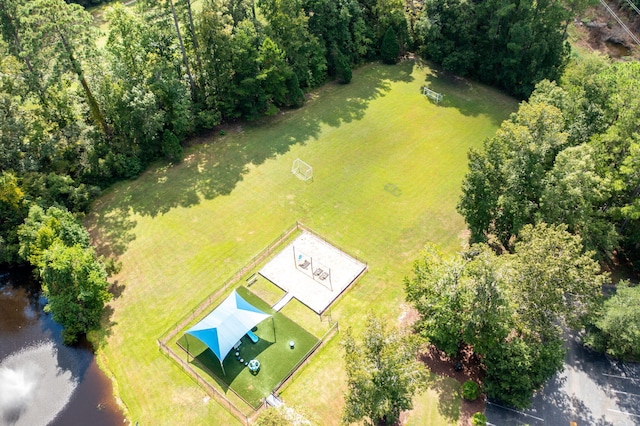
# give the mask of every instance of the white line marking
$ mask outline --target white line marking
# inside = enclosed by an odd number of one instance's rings
[[[623,391],[611,390],[615,393],[618,393],[628,395],[640,397],[640,394],[632,393]]]
[[[640,417],[640,415],[627,412],[625,412],[617,410],[612,409],[608,409],[606,410],[611,411],[617,413],[631,416]]]
[[[615,375],[604,373],[601,374],[608,377],[620,378],[621,379],[637,381],[640,379],[618,375]]]
[[[542,418],[537,417],[517,410],[502,406],[501,405],[489,402],[487,402],[487,403],[504,409],[518,413],[538,420],[542,422],[544,422],[544,419]]]

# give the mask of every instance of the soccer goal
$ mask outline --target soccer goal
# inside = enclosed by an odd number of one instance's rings
[[[438,105],[441,100],[442,100],[443,96],[442,94],[434,91],[425,86],[423,88],[423,94],[431,99],[433,99]]]
[[[291,172],[300,179],[304,181],[312,180],[313,176],[313,168],[308,164],[298,158],[294,161],[292,165]]]

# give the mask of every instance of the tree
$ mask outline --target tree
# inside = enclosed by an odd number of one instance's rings
[[[268,24],[264,31],[284,52],[288,62],[295,73],[302,87],[313,87],[324,81],[327,66],[325,49],[315,35],[309,31],[309,19],[302,7],[302,0],[258,0],[258,4]]]
[[[568,57],[569,47],[564,37],[567,22],[572,16],[563,3],[547,0],[535,2],[499,0],[492,0],[481,2],[469,2],[462,0],[427,0],[424,11],[416,30],[422,45],[420,49],[427,57],[443,65],[445,70],[477,78],[481,81],[498,86],[521,98],[527,98],[534,88],[535,84],[543,79],[555,80],[561,76]]]
[[[535,225],[526,225],[520,232],[511,264],[514,271],[510,275],[511,298],[515,305],[515,312],[522,324],[529,324],[533,330],[543,334],[552,333],[557,323],[564,323],[575,328],[582,327],[585,316],[598,304],[602,287],[609,279],[608,274],[601,274],[600,265],[593,258],[594,252],[584,252],[582,241],[579,235],[573,235],[566,231],[566,225],[549,225],[542,223]]]
[[[473,151],[469,154],[470,166],[462,185],[463,193],[457,209],[465,218],[470,228],[475,241],[485,240],[493,234],[505,248],[510,248],[512,239],[525,224],[532,223],[539,208],[540,198],[543,188],[543,180],[548,170],[552,168],[557,154],[567,145],[567,135],[564,131],[564,117],[559,109],[543,102],[537,103],[523,102],[516,113],[508,120],[504,121],[494,137],[485,141],[483,153]]]
[[[64,327],[63,336],[65,344],[73,344],[80,335],[98,327],[105,304],[111,297],[107,290],[107,274],[104,266],[89,244],[89,234],[69,211],[55,207],[51,207],[45,211],[40,206],[33,204],[30,209],[28,217],[18,230],[20,244],[19,255],[33,266],[42,282],[43,293],[48,300],[45,310],[52,313],[54,319]]]
[[[543,181],[544,187],[540,197],[539,221],[558,224],[563,223],[567,225],[570,232],[580,235],[587,249],[594,250],[605,257],[617,247],[619,236],[614,224],[607,215],[605,206],[610,198],[613,189],[610,179],[601,175],[602,171],[596,164],[596,154],[594,148],[586,143],[576,147],[570,147],[559,153],[552,169],[548,171]]]
[[[640,360],[640,311],[638,307],[640,303],[640,286],[632,286],[627,282],[623,281],[618,284],[614,295],[605,301],[600,315],[596,315],[594,323],[595,329],[591,330],[590,335],[587,339],[587,344],[605,352],[609,355],[618,358],[636,361]]]
[[[237,22],[233,21],[233,14],[229,14],[227,10],[221,6],[220,2],[213,0],[204,0],[201,11],[198,15],[195,23],[196,32],[202,52],[202,71],[206,78],[201,83],[202,92],[201,99],[207,108],[220,114],[219,119],[229,119],[235,116],[232,90],[234,69],[232,59],[234,53],[232,43],[232,32],[237,25],[246,18],[245,13]],[[238,5],[241,1],[233,3]]]
[[[351,67],[346,57],[335,47],[332,52],[333,52],[333,61],[335,64],[335,73],[337,78],[339,82],[343,84],[349,84],[352,78],[352,72]]]
[[[0,263],[11,263],[16,260],[19,247],[17,232],[17,228],[23,221],[27,213],[23,190],[19,186],[18,181],[15,175],[9,172],[3,171],[0,175],[0,216],[3,220],[0,224]]]
[[[24,259],[36,267],[42,266],[42,257],[54,242],[58,240],[67,246],[78,245],[87,249],[89,245],[89,234],[78,222],[68,210],[57,207],[51,207],[45,210],[36,203],[30,207],[28,215],[23,224],[19,226],[18,233],[20,244],[19,255]]]
[[[87,78],[85,62],[91,60],[91,56],[95,53],[95,31],[91,15],[78,5],[65,3],[64,0],[32,0],[19,9],[21,23],[24,30],[23,45],[27,57],[38,58],[39,66],[43,70],[49,68],[53,70],[53,78],[58,79],[60,72],[68,72],[73,74],[80,84],[92,118],[106,136],[110,136],[112,131],[93,92]]]
[[[446,259],[435,245],[428,244],[414,264],[413,269],[414,274],[412,279],[406,278],[404,283],[407,301],[413,304],[421,315],[416,325],[417,331],[431,342],[450,356],[456,355],[464,339],[462,334],[465,324],[465,308],[467,304],[467,292],[461,279],[461,273],[464,269],[465,262],[461,258]]]
[[[341,53],[348,64],[357,64],[361,62],[367,57],[372,55],[371,29],[366,26],[360,6],[356,0],[345,0],[337,2],[332,0],[302,0],[303,9],[309,13],[309,31],[313,34],[322,42],[326,52],[327,70],[329,76],[336,76],[340,78],[338,74],[340,65],[338,61],[341,57],[335,56],[337,52]]]
[[[561,368],[564,357],[561,324],[580,329],[585,324],[589,314],[598,305],[602,285],[608,282],[608,276],[600,274],[599,264],[591,258],[592,252],[584,253],[580,237],[566,232],[566,226],[540,224],[535,226],[527,225],[522,229],[514,247],[514,252],[498,256],[485,244],[475,244],[458,256],[446,258],[434,247],[429,244],[414,265],[413,276],[404,281],[407,299],[419,312],[416,331],[450,356],[455,356],[462,346],[470,347],[483,363],[486,373],[483,384],[485,392],[489,397],[517,407],[527,406],[533,393],[544,385],[545,381]]]
[[[150,21],[165,18],[170,14],[175,36],[178,42],[183,64],[189,83],[192,97],[197,95],[197,88],[195,82],[196,81],[191,70],[190,62],[183,38],[180,20],[176,8],[175,0],[166,0],[154,1],[146,0],[139,3],[148,10],[157,9],[157,13],[152,13],[146,14]],[[187,0],[186,5],[189,12],[188,14],[191,18],[191,2]]]
[[[91,248],[86,248],[79,245],[67,246],[60,240],[56,240],[44,254],[39,270],[42,281],[43,293],[48,300],[45,310],[52,313],[53,319],[63,326],[63,340],[65,344],[71,344],[77,341],[78,336],[99,327],[104,305],[112,297],[108,290],[107,273]]]
[[[506,405],[518,408],[525,408],[529,406],[533,395],[539,389],[556,373],[562,370],[565,353],[562,339],[556,335],[551,338],[542,338],[533,332],[529,333],[525,330],[514,329],[511,335],[496,342],[482,355],[486,373],[483,383],[485,394],[490,398],[501,402]]]
[[[400,50],[397,38],[395,32],[391,26],[389,26],[383,38],[381,47],[380,52],[383,63],[388,64],[394,64],[398,62],[398,58]]]
[[[403,335],[397,330],[388,328],[380,318],[370,314],[367,320],[361,341],[356,341],[350,328],[345,334],[342,344],[345,351],[345,358],[348,381],[348,391],[346,395],[346,404],[343,414],[343,421],[347,423],[362,421],[369,425],[383,424],[390,425],[398,420],[401,412],[412,408],[412,396],[423,387],[426,376],[424,367],[417,359],[418,345],[409,336]]]

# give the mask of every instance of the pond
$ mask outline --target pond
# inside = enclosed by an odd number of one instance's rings
[[[108,425],[121,425],[127,422],[113,397],[111,382],[97,366],[91,346],[85,341],[72,348],[62,345],[61,326],[51,319],[51,315],[42,311],[46,300],[41,295],[38,285],[32,280],[30,270],[14,270],[0,272],[0,425],[56,425],[89,424],[93,426]]]

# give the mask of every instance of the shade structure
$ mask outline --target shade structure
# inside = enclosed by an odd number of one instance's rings
[[[244,299],[234,290],[222,303],[203,319],[185,333],[198,339],[208,346],[220,360],[221,366],[224,359],[238,340],[255,326],[267,318],[272,316],[263,312],[249,303]]]

